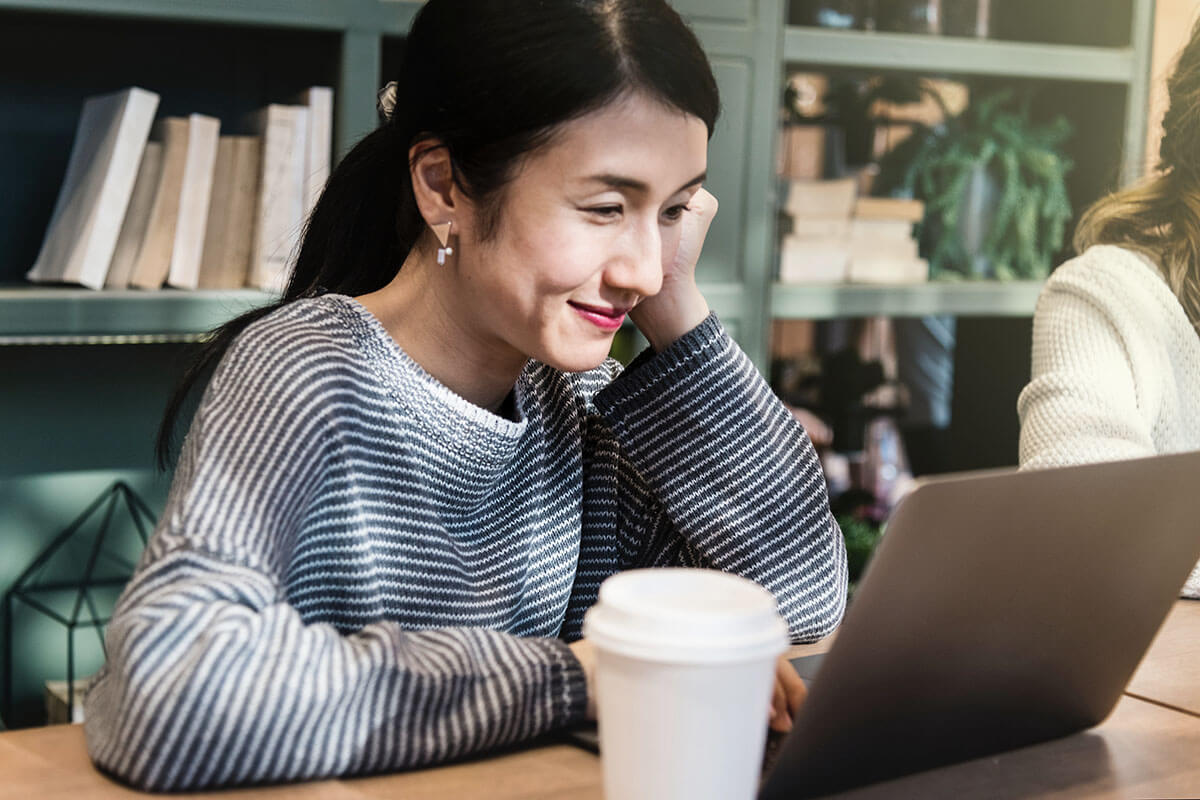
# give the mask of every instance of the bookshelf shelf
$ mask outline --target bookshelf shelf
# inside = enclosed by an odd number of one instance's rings
[[[66,288],[0,287],[0,344],[81,344],[132,343],[198,340],[204,333],[236,315],[270,301],[273,295],[255,290],[187,291],[93,290]]]
[[[862,69],[878,69],[1077,81],[1126,84],[1135,80],[1139,63],[1132,48],[1113,48],[1041,44],[913,34],[849,32],[788,25],[784,35],[784,56],[787,63],[833,66]]]
[[[350,2],[329,2],[325,0],[160,0],[0,0],[0,11],[19,11],[90,15],[119,18],[171,21],[184,21],[336,31],[404,32],[421,4],[421,0],[354,0]]]
[[[0,288],[0,345],[139,343],[198,340],[208,331],[238,314],[271,301],[274,295],[256,290],[183,291],[166,289],[158,291],[123,290],[95,291],[81,288],[14,285]],[[739,319],[745,312],[746,293],[739,283],[707,282],[700,286],[712,309],[725,320]]]
[[[772,288],[771,311],[773,317],[781,319],[829,319],[843,317],[883,316],[920,316],[932,314],[950,314],[961,316],[1023,317],[1032,315],[1042,285],[1040,281],[964,282],[931,282],[926,284],[890,286],[831,284],[795,285],[775,283]]]
[[[0,287],[0,344],[71,344],[197,340],[207,331],[242,312],[271,301],[271,294],[255,290],[187,291],[92,290],[67,288]],[[948,313],[963,316],[1031,316],[1042,284],[1038,281],[1009,282],[937,282],[908,286],[882,286],[835,284],[793,285],[775,283],[771,291],[771,316],[777,318],[814,319],[884,315],[907,316]],[[749,299],[741,284],[708,282],[700,287],[713,310],[724,319],[740,319]]]

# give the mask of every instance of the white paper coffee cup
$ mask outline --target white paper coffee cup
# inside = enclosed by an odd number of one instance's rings
[[[605,795],[608,800],[707,800],[750,800],[757,790],[777,658],[787,648],[787,629],[772,595],[752,581],[716,571],[691,569],[647,569],[624,572],[607,579],[600,588],[598,602],[585,616],[583,631],[596,650],[596,689]]]

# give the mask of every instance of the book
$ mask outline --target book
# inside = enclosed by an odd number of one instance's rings
[[[263,141],[260,169],[260,187],[255,217],[255,229],[248,283],[252,286],[270,291],[281,292],[286,284],[293,256],[298,246],[304,221],[304,207],[307,185],[305,174],[307,160],[308,108],[301,106],[271,104],[256,114],[254,125]]]
[[[859,219],[874,219],[903,221],[911,223],[920,222],[924,216],[924,205],[922,201],[904,198],[868,197],[860,197],[853,204],[853,216]]]
[[[867,218],[853,218],[849,226],[849,234],[850,238],[862,241],[894,242],[913,240],[913,222],[902,220]]]
[[[146,232],[161,172],[163,159],[163,147],[161,142],[149,141],[145,146],[129,204],[115,247],[114,252],[104,284],[105,289],[124,289],[129,287],[134,264]]]
[[[38,256],[26,276],[30,281],[76,283],[96,290],[103,287],[129,203],[159,100],[158,94],[132,86],[118,92],[87,98],[83,105],[65,175]]]
[[[848,241],[848,251],[851,259],[892,258],[914,259],[918,257],[918,242],[913,239],[876,239],[851,237]]]
[[[333,88],[313,85],[301,93],[296,104],[308,107],[308,152],[305,169],[306,183],[306,192],[304,210],[305,220],[310,215],[329,177],[332,146],[333,112]]]
[[[217,153],[220,124],[219,119],[199,114],[192,114],[187,117],[188,125],[187,145],[175,233],[166,283],[176,288],[187,289],[198,289],[199,274],[208,215],[215,162]]]
[[[928,282],[929,266],[926,260],[915,257],[877,255],[871,256],[857,257],[850,259],[847,269],[846,279],[853,283],[884,284],[905,284]]]
[[[854,211],[857,194],[857,181],[853,177],[825,180],[789,181],[785,206],[785,212],[795,217],[840,218],[849,218]]]
[[[254,219],[259,183],[261,140],[255,136],[221,136],[219,140],[202,257],[199,273],[199,289],[231,289],[245,287],[249,270],[254,230]]]
[[[779,282],[792,284],[815,283],[838,283],[846,280],[850,254],[845,240],[838,238],[815,238],[790,235],[783,238],[780,251]]]
[[[168,274],[173,250],[188,146],[189,124],[187,119],[182,117],[167,117],[156,122],[153,137],[163,145],[162,165],[145,233],[132,268],[129,281],[131,287],[154,290],[161,288]]]
[[[798,237],[807,238],[846,239],[851,235],[851,227],[853,220],[840,218],[800,217],[793,217],[791,221],[791,234]]]
[[[791,180],[817,180],[822,178],[824,173],[826,130],[821,124],[787,125],[781,133],[779,158],[776,170],[781,177]]]

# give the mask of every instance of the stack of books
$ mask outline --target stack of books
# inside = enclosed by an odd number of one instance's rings
[[[917,243],[913,236],[913,225],[923,217],[924,207],[920,201],[906,199],[858,197],[855,177],[829,180],[789,181],[785,212],[791,221],[791,232],[783,237],[780,250],[779,281],[792,284],[837,283],[906,284],[928,281],[928,263],[919,256]]]
[[[166,286],[182,289],[254,288],[282,292],[299,243],[300,233],[330,173],[333,96],[329,87],[309,87],[291,104],[271,104],[257,112],[247,126],[252,135],[222,135],[220,119],[201,114],[155,119],[160,96],[136,87],[88,99],[83,106],[65,176],[37,260],[26,276],[33,282],[77,284],[94,289],[158,289]]]

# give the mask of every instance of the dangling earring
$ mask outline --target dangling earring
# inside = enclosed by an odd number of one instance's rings
[[[455,253],[449,242],[453,221],[448,221],[443,223],[434,224],[430,226],[441,245],[437,252],[437,263],[440,265],[445,265],[447,256],[451,256]]]

